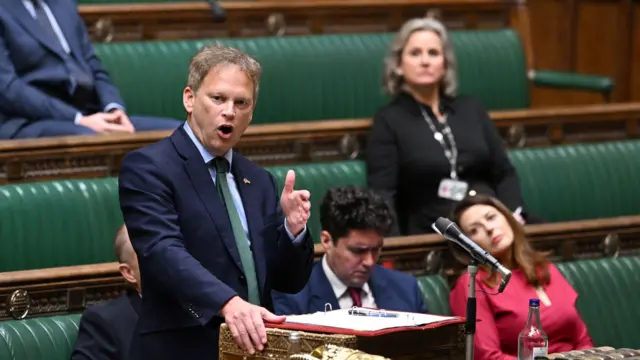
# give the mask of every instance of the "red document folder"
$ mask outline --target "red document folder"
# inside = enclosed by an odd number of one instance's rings
[[[368,331],[357,330],[340,327],[323,326],[308,324],[286,322],[282,323],[265,323],[265,327],[310,332],[347,335],[362,336],[378,336],[392,333],[408,331],[415,331],[432,329],[452,324],[461,324],[465,322],[465,319],[461,317],[443,317],[443,321],[440,321],[423,325],[415,326],[409,326],[395,327],[378,330]]]

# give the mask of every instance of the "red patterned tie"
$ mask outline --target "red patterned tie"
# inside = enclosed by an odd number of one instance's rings
[[[360,307],[362,306],[361,297],[361,290],[362,289],[358,288],[349,287],[347,290],[352,299],[353,303],[353,306]]]

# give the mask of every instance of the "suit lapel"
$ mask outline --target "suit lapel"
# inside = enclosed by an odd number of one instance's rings
[[[183,128],[181,127],[175,131],[171,137],[177,149],[183,156],[187,156],[185,166],[189,177],[200,199],[204,205],[217,230],[219,235],[240,271],[243,271],[239,253],[225,207],[218,195],[210,173],[199,152]]]
[[[45,47],[62,58],[64,58],[63,49],[59,43],[51,43],[51,37],[44,32],[39,24],[28,11],[21,0],[13,0],[7,1],[3,4],[15,17],[18,23],[29,33],[35,38]],[[58,41],[55,37],[53,40]]]
[[[235,153],[233,158],[231,171],[232,171],[237,188],[241,197],[249,231],[249,236],[259,284],[262,293],[265,284],[267,268],[264,256],[254,256],[257,254],[265,254],[264,243],[261,234],[261,230],[263,226],[261,219],[261,207],[260,207],[262,196],[261,188],[256,184],[250,184],[251,174],[245,173],[241,163],[243,159],[239,158]]]
[[[309,280],[310,291],[309,308],[310,312],[321,311],[325,311],[325,304],[327,303],[331,304],[331,309],[334,310],[340,309],[340,306],[330,283],[323,270],[321,261],[317,261],[314,267]]]
[[[396,297],[393,291],[389,291],[387,284],[387,280],[380,268],[379,265],[375,265],[374,270],[372,271],[370,279],[368,283],[371,290],[373,294],[377,307],[381,309],[395,309],[397,305]]]

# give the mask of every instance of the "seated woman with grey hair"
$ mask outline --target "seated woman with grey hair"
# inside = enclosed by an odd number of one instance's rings
[[[455,204],[469,195],[480,193],[498,197],[521,222],[531,222],[524,208],[518,176],[508,157],[502,140],[487,112],[479,101],[471,97],[457,95],[456,61],[448,33],[443,24],[435,19],[420,18],[407,21],[394,38],[385,61],[384,83],[386,91],[392,97],[392,101],[377,111],[368,137],[366,156],[368,185],[385,194],[395,207],[399,221],[396,234],[409,235],[433,232],[431,225],[439,216],[447,216]]]

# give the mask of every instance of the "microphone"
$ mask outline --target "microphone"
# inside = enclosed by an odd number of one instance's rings
[[[220,5],[218,0],[206,0],[210,7],[212,14],[213,20],[215,23],[219,23],[227,21],[226,20],[226,10]]]
[[[505,267],[488,252],[483,249],[463,233],[455,223],[448,219],[440,217],[432,224],[432,228],[447,239],[455,243],[465,250],[471,257],[475,261],[479,264],[488,264],[502,276],[502,280],[497,292],[499,293],[503,292],[511,276],[511,271]]]

